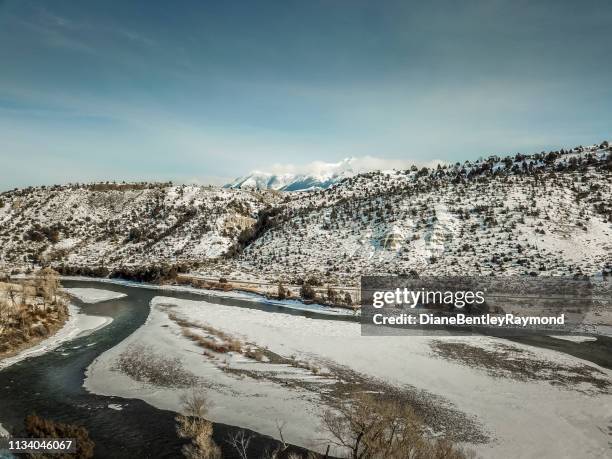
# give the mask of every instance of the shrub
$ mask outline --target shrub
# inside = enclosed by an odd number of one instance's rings
[[[93,457],[95,444],[89,437],[89,433],[84,427],[72,424],[68,424],[56,422],[33,415],[28,415],[25,420],[25,430],[29,438],[72,438],[76,440],[76,454],[61,454],[52,456],[62,459],[73,458],[85,459]]]
[[[447,440],[429,440],[426,435],[426,428],[408,405],[378,398],[369,395],[359,394],[351,402],[340,405],[336,411],[327,410],[323,416],[323,427],[331,435],[332,441],[335,445],[350,451],[349,457],[368,459],[373,458],[400,459],[408,458],[417,459],[463,459],[467,457],[465,453]]]
[[[221,450],[212,439],[213,428],[212,423],[204,418],[208,410],[208,402],[204,393],[201,389],[193,388],[191,393],[184,394],[181,398],[183,405],[183,409],[186,414],[177,416],[177,433],[182,438],[191,439],[190,444],[183,446],[183,454],[186,458],[195,459],[221,459]]]
[[[282,283],[280,281],[278,284],[277,293],[278,299],[282,300],[286,298],[287,297],[287,293]]]
[[[300,295],[303,299],[308,300],[314,300],[316,297],[316,293],[312,286],[306,283],[305,283],[301,286],[300,291]]]
[[[114,369],[122,372],[129,376],[134,380],[166,387],[186,387],[190,386],[196,382],[195,376],[184,369],[180,358],[171,358],[155,353],[151,347],[140,344],[131,344],[125,351],[121,353],[115,364]]]

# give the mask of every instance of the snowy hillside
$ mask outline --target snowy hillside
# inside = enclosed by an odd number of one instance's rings
[[[236,244],[242,231],[252,226],[259,212],[269,201],[274,202],[274,195],[197,186],[172,186],[168,184],[135,184],[129,185],[97,184],[86,185],[43,187],[12,191],[0,195],[0,262],[10,269],[40,263],[95,267],[115,267],[123,265],[145,265],[155,263],[176,263],[220,257]]]
[[[606,142],[600,145],[555,152],[487,159],[429,169],[413,167],[409,170],[365,173],[348,177],[323,190],[295,193],[158,184],[55,186],[10,191],[0,195],[0,268],[21,269],[46,262],[56,266],[116,267],[182,263],[195,272],[262,278],[272,280],[297,278],[314,272],[328,280],[353,284],[361,273],[440,273],[564,275],[609,273],[612,265],[612,154]],[[285,189],[291,182],[278,179]]]
[[[443,166],[434,170],[421,169],[363,174],[347,179],[327,190],[287,197],[269,231],[246,248],[240,259],[242,271],[250,267],[254,272],[271,271],[275,277],[298,275],[309,269],[334,277],[354,278],[363,273],[408,273],[535,274],[561,275],[596,274],[609,271],[612,263],[612,166],[609,146],[604,145],[538,155],[486,159],[478,162]]]

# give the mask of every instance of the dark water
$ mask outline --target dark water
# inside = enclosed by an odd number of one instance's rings
[[[122,286],[83,282],[63,282],[66,287],[86,287],[101,288],[126,293],[128,297],[92,305],[84,305],[77,300],[73,301],[90,315],[103,315],[112,317],[114,321],[110,325],[87,336],[64,343],[54,351],[22,361],[0,371],[0,421],[7,430],[21,428],[26,415],[33,413],[57,421],[73,423],[85,426],[96,444],[96,455],[100,457],[175,457],[180,449],[181,444],[174,434],[173,413],[155,409],[138,400],[129,400],[127,404],[121,398],[98,396],[87,393],[82,386],[85,370],[98,355],[111,348],[135,331],[147,318],[150,300],[155,295],[155,291],[126,288]],[[122,411],[108,409],[109,402],[125,405]]]
[[[58,348],[45,354],[24,360],[0,371],[0,422],[8,431],[16,431],[22,428],[24,418],[32,413],[57,421],[79,424],[87,428],[96,445],[95,450],[96,456],[105,458],[126,457],[181,457],[180,450],[184,442],[175,435],[175,413],[155,408],[139,400],[90,394],[82,387],[85,371],[95,358],[127,337],[145,322],[149,312],[149,303],[155,295],[197,300],[205,299],[221,304],[270,310],[316,317],[322,317],[315,313],[292,311],[275,306],[263,305],[236,299],[226,299],[205,295],[148,289],[96,282],[78,281],[62,281],[65,287],[85,287],[102,289],[125,293],[127,297],[90,305],[73,300],[86,314],[108,316],[114,318],[111,324],[89,335],[64,343]],[[221,444],[233,427],[215,423],[215,439]],[[253,449],[258,450],[274,446],[275,441],[266,436],[253,440]],[[122,405],[123,409],[119,411],[108,408],[113,403]]]
[[[205,299],[215,303],[320,318],[340,320],[356,320],[353,318],[326,316],[314,312],[300,311],[238,299],[228,299],[199,294],[133,287],[93,281],[62,281],[66,287],[90,287],[121,292],[129,296],[92,305],[86,305],[75,299],[74,303],[90,315],[110,316],[114,319],[111,324],[87,336],[77,338],[48,353],[24,360],[0,371],[0,421],[7,430],[16,432],[22,428],[25,416],[34,413],[52,420],[82,425],[87,428],[96,445],[95,450],[96,458],[141,458],[181,457],[180,450],[184,442],[175,435],[175,413],[155,408],[139,400],[90,394],[82,387],[85,371],[95,358],[127,337],[145,322],[149,312],[149,303],[154,296],[163,296],[196,300]],[[531,344],[543,347],[553,347],[557,350],[580,356],[588,360],[589,351],[599,357],[601,353],[589,348],[597,345],[588,343],[584,345],[542,337]],[[233,457],[223,440],[236,428],[220,424],[214,424],[214,439],[224,450],[224,457]],[[269,437],[257,436],[251,443],[252,457],[259,457],[264,448],[274,448],[277,442]],[[123,409],[119,411],[108,408],[112,403],[122,405]],[[610,340],[600,343],[609,350]]]

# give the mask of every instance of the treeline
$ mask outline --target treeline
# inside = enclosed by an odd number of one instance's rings
[[[191,266],[187,264],[163,264],[161,265],[139,266],[123,266],[110,270],[103,266],[94,267],[61,265],[55,268],[62,276],[79,276],[99,278],[105,278],[120,279],[138,282],[157,283],[174,282],[178,275],[189,272]]]
[[[93,191],[123,191],[140,190],[156,188],[164,188],[172,186],[172,182],[148,182],[128,183],[124,182],[120,183],[112,182],[104,182],[102,183],[96,183],[79,185],[79,184],[73,186],[77,188],[81,188]]]
[[[75,190],[80,189],[94,191],[136,191],[156,188],[160,189],[173,186],[173,182],[136,182],[130,183],[124,182],[118,183],[110,182],[90,183],[71,183],[64,185],[44,185],[37,187],[30,186],[23,188],[17,188],[1,193],[0,196],[4,195],[8,197],[10,196],[14,197],[25,196],[37,190],[61,191],[68,190]]]

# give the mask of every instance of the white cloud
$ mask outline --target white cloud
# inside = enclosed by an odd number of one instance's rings
[[[298,174],[328,177],[344,173],[351,172],[355,174],[379,170],[408,169],[415,164],[418,167],[435,167],[439,164],[444,164],[442,160],[417,161],[409,159],[389,159],[370,156],[365,156],[361,157],[350,157],[338,162],[332,163],[317,161],[305,164],[275,164],[266,169],[263,169],[263,172],[277,174]],[[262,170],[252,172],[261,172]]]

